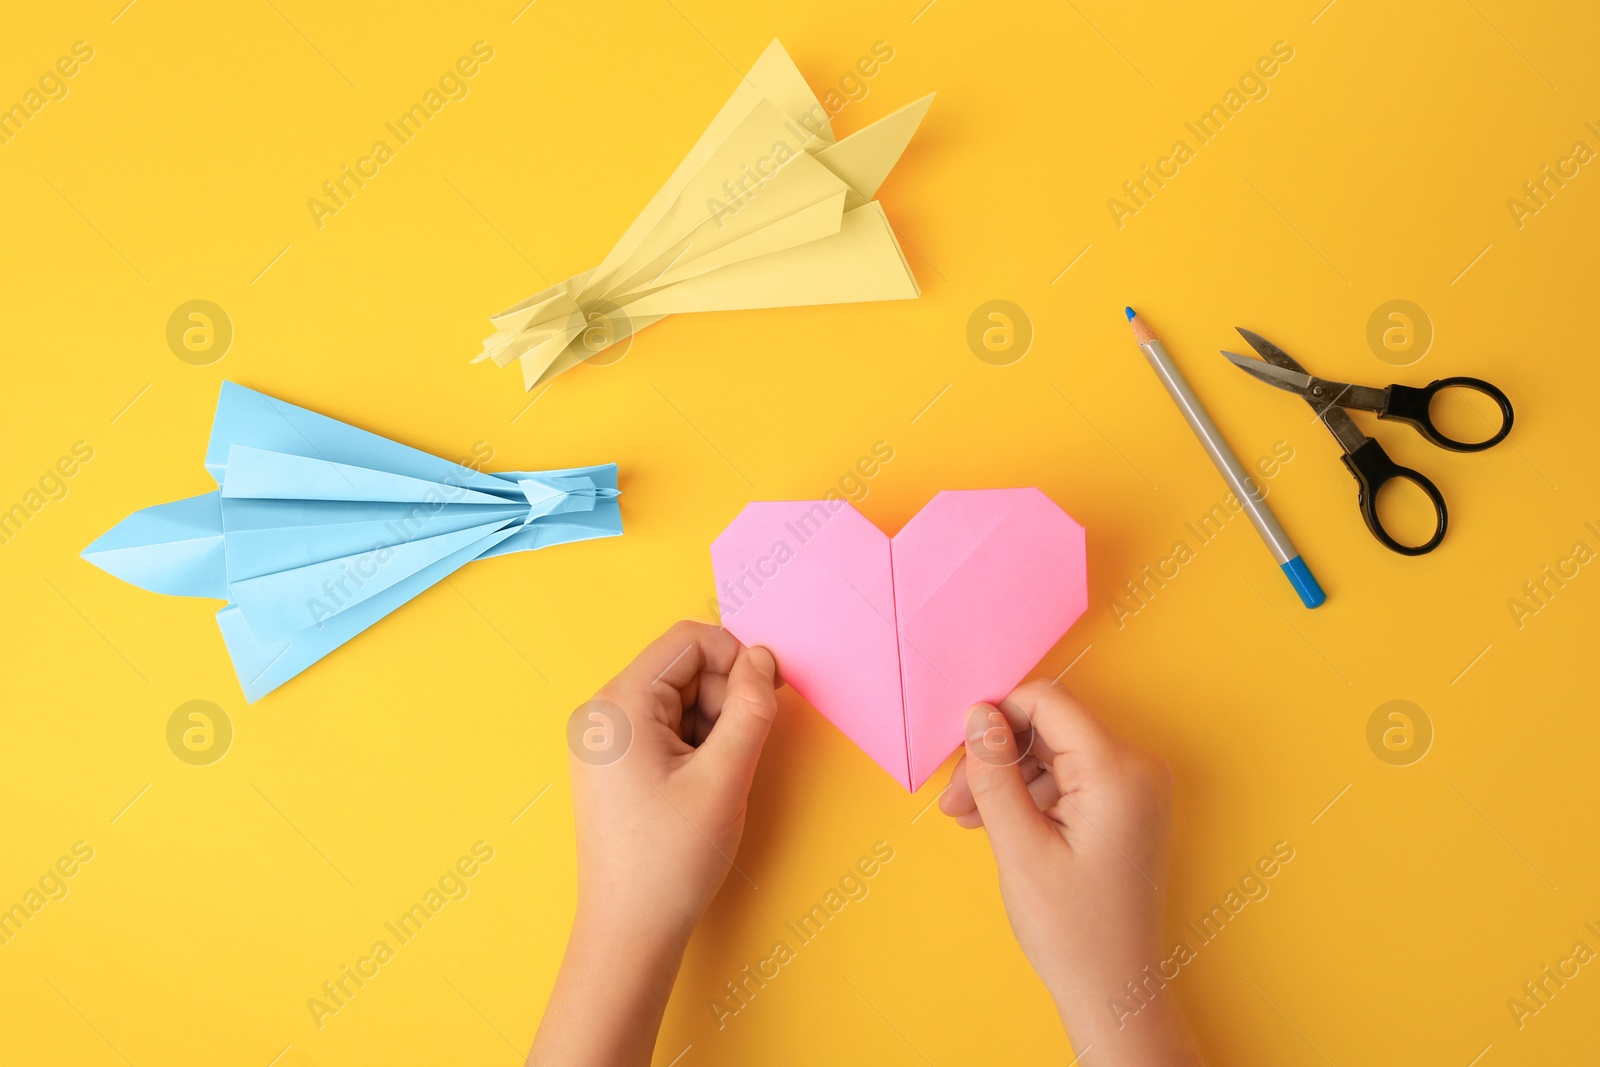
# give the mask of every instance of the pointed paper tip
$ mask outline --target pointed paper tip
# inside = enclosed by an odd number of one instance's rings
[[[150,591],[169,595],[228,598],[218,492],[135,510],[79,553],[87,562],[124,581]]]

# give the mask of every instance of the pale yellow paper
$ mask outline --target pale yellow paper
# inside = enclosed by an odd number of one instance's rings
[[[766,256],[731,265],[643,297],[628,305],[630,315],[663,315],[673,313],[734,310],[917,298],[920,292],[880,205],[873,201],[844,215],[838,234]]]
[[[779,42],[773,40],[684,159],[597,268],[564,280],[490,318],[496,328],[475,360],[520,364],[525,388],[531,389],[668,315],[685,312],[764,308],[916,298],[920,290],[885,214],[872,198],[907,146],[932,100],[931,93],[842,140],[836,140],[826,113]]]
[[[816,158],[845,182],[852,189],[844,205],[847,211],[861,206],[872,199],[914,134],[933,99],[931,94],[902,108],[881,120],[818,152]]]

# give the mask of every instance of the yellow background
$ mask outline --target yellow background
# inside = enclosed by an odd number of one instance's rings
[[[1599,20],[1585,5],[1471,0],[1210,5],[829,3],[804,9],[705,0],[367,5],[111,1],[13,11],[0,41],[0,104],[18,99],[79,39],[96,54],[0,154],[4,359],[0,507],[10,507],[80,439],[95,456],[0,552],[5,669],[0,906],[10,906],[78,839],[96,855],[0,953],[0,1060],[26,1064],[515,1063],[532,1039],[573,909],[573,852],[564,729],[568,712],[674,618],[708,616],[710,541],[749,499],[821,496],[881,439],[895,449],[859,507],[892,532],[940,488],[1039,485],[1089,528],[1091,609],[1040,665],[1173,765],[1178,781],[1169,927],[1200,917],[1278,840],[1296,857],[1171,986],[1217,1063],[1573,1063],[1600,1038],[1600,974],[1592,963],[1519,1031],[1505,1002],[1600,923],[1594,653],[1600,582],[1591,563],[1519,628],[1506,602],[1582,540],[1599,549],[1592,328],[1600,181],[1592,162],[1519,230],[1505,202],[1600,125]],[[1069,1046],[1007,929],[984,840],[925,810],[946,775],[910,797],[787,690],[738,864],[690,951],[659,1044],[658,1064],[1067,1062]],[[626,536],[470,565],[254,706],[245,706],[213,620],[214,603],[143,593],[78,559],[81,548],[132,510],[211,489],[200,460],[224,377],[454,459],[488,441],[500,470],[621,463]],[[834,122],[841,135],[933,89],[939,99],[881,196],[924,291],[916,302],[677,317],[643,332],[621,363],[569,372],[529,408],[514,371],[467,365],[496,310],[600,260],[775,35],[821,92],[881,40],[896,53]],[[1385,552],[1358,521],[1352,481],[1306,408],[1225,366],[1235,323],[1261,330],[1322,375],[1378,385],[1476,373],[1502,385],[1518,406],[1510,444],[1473,457],[1442,453],[1399,425],[1375,431],[1394,457],[1433,475],[1452,507],[1449,539],[1425,559]],[[1123,304],[1141,307],[1247,462],[1287,440],[1296,454],[1271,483],[1273,505],[1330,595],[1324,609],[1304,611],[1252,532],[1235,521],[1120,628],[1108,602],[1226,492],[1127,336]],[[719,1032],[706,1003],[880,839],[896,857],[819,938]],[[495,50],[469,87],[319,231],[305,204],[479,39]],[[479,839],[496,855],[434,921],[319,1031],[305,1004]],[[1254,101],[1119,230],[1105,205],[1280,40],[1295,52]],[[172,309],[199,297],[224,307],[237,333],[226,357],[206,368],[180,363],[164,341]],[[1367,348],[1368,315],[1396,297],[1424,307],[1437,335],[1424,360],[1394,369]],[[193,698],[222,705],[236,733],[220,763],[189,767],[166,747],[168,716]],[[992,367],[966,347],[967,317],[991,298],[1023,306],[1036,336],[1020,362]],[[1394,768],[1368,750],[1366,720],[1391,698],[1419,704],[1436,731],[1425,759]]]

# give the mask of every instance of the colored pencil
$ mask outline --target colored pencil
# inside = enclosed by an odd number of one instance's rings
[[[1305,606],[1313,609],[1324,603],[1327,597],[1268,506],[1258,485],[1235,455],[1152,329],[1129,306],[1125,311],[1136,342],[1255,527]]]

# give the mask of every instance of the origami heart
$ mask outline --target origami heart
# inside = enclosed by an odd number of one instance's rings
[[[916,791],[963,740],[965,713],[974,702],[1001,700],[1087,609],[1085,530],[1037,488],[941,492],[891,540],[843,499],[750,503],[710,546],[723,625],[746,645],[762,644],[776,654],[783,678],[906,788]]]

